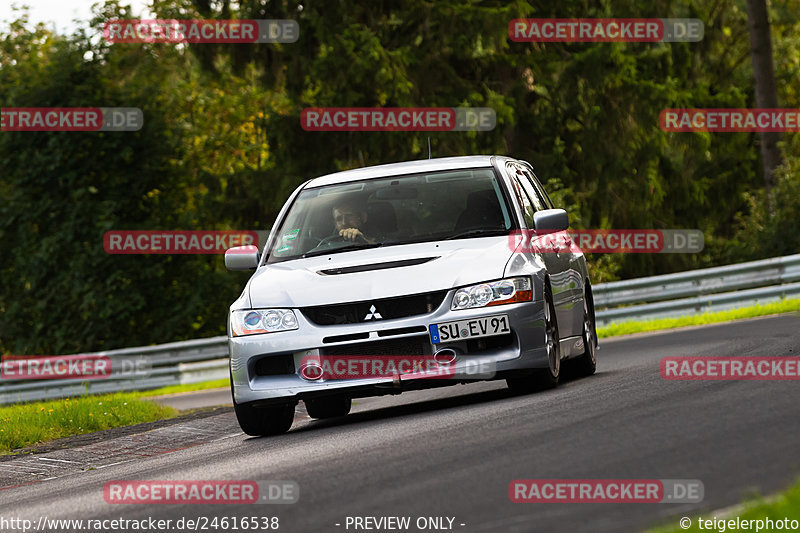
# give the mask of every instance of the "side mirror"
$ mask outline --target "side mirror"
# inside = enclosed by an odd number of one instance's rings
[[[560,231],[567,230],[569,226],[569,220],[567,212],[562,209],[548,209],[534,213],[534,229],[538,231]]]
[[[253,269],[258,266],[259,258],[258,247],[253,245],[239,246],[228,249],[225,253],[225,265],[228,270],[236,271]]]

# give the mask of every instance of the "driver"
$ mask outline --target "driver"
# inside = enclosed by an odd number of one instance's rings
[[[364,234],[364,229],[367,219],[367,212],[359,202],[352,200],[344,200],[334,204],[332,211],[335,225],[335,231],[337,235],[348,241],[364,240],[369,243],[373,243],[375,241]]]

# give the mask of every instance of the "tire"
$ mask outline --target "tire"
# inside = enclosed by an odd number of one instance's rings
[[[582,336],[584,344],[584,353],[571,361],[571,373],[578,377],[586,377],[594,374],[596,370],[596,354],[598,345],[594,315],[594,307],[589,287],[587,285],[587,290],[584,299],[584,315]]]
[[[261,407],[255,407],[237,404],[234,399],[234,408],[236,416],[240,426],[244,433],[251,436],[269,436],[282,434],[288,431],[293,423],[296,403],[278,404]]]
[[[232,371],[229,366],[229,375],[231,391],[231,395],[235,413],[240,427],[245,434],[252,436],[269,436],[282,434],[288,431],[293,423],[296,403],[277,404],[258,408],[247,405],[237,404],[234,392]]]
[[[340,396],[327,396],[321,398],[305,400],[306,409],[309,416],[316,419],[324,419],[345,416],[350,412],[352,404],[351,398]]]
[[[507,385],[514,392],[524,394],[553,388],[558,385],[561,371],[561,354],[557,321],[551,290],[549,284],[545,286],[545,346],[547,350],[549,366],[544,369],[538,369],[530,376],[506,379]]]

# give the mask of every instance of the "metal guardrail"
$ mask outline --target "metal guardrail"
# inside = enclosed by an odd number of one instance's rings
[[[600,284],[593,287],[598,325],[633,319],[639,320],[721,310],[774,301],[784,297],[800,297],[800,254],[778,258],[657,276]],[[135,390],[149,390],[170,385],[187,384],[229,377],[227,337],[219,337],[177,342],[153,346],[129,348],[99,352],[91,355],[107,356],[112,362],[112,373],[107,378],[81,382],[75,379],[47,380],[17,380],[3,379],[0,383],[0,404],[67,397],[80,395]],[[140,362],[148,369],[142,372],[131,371]]]
[[[111,374],[105,378],[82,381],[75,379],[20,380],[4,379],[0,382],[0,405],[19,402],[61,398],[91,394],[138,390],[149,390],[171,385],[187,384],[219,379],[228,378],[228,349],[226,335],[209,338],[176,342],[152,346],[128,348],[98,352],[89,355],[106,356],[111,362]]]
[[[635,319],[640,320],[681,316],[711,311],[719,311],[761,303],[775,302],[785,297],[800,297],[800,254],[782,257],[658,276],[647,277],[602,284],[593,287],[593,291],[598,325]]]

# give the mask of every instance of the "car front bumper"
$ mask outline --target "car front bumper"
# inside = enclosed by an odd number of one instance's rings
[[[229,338],[230,364],[234,399],[237,404],[291,401],[330,394],[345,394],[353,397],[395,393],[405,390],[495,378],[514,373],[548,366],[547,353],[544,347],[544,300],[451,311],[452,291],[440,306],[431,313],[398,319],[369,321],[351,324],[320,326],[308,320],[300,310],[295,310],[299,326],[297,330]],[[442,348],[453,348],[458,354],[453,375],[411,379],[402,374],[355,379],[308,380],[301,376],[299,370],[304,358],[324,355],[327,350],[335,349],[339,353],[347,353],[347,347],[367,342],[399,342],[403,339],[410,341],[426,337],[422,355],[431,355]],[[499,343],[488,337],[473,339],[471,347],[464,341],[431,345],[428,325],[502,314],[508,316],[511,331]],[[258,361],[268,357],[281,357],[292,360],[294,372],[275,375],[258,375],[256,368]],[[353,342],[330,342],[330,337],[348,335],[361,336],[366,338]],[[393,334],[389,331],[415,327],[420,332]],[[485,341],[483,349],[478,341]]]

